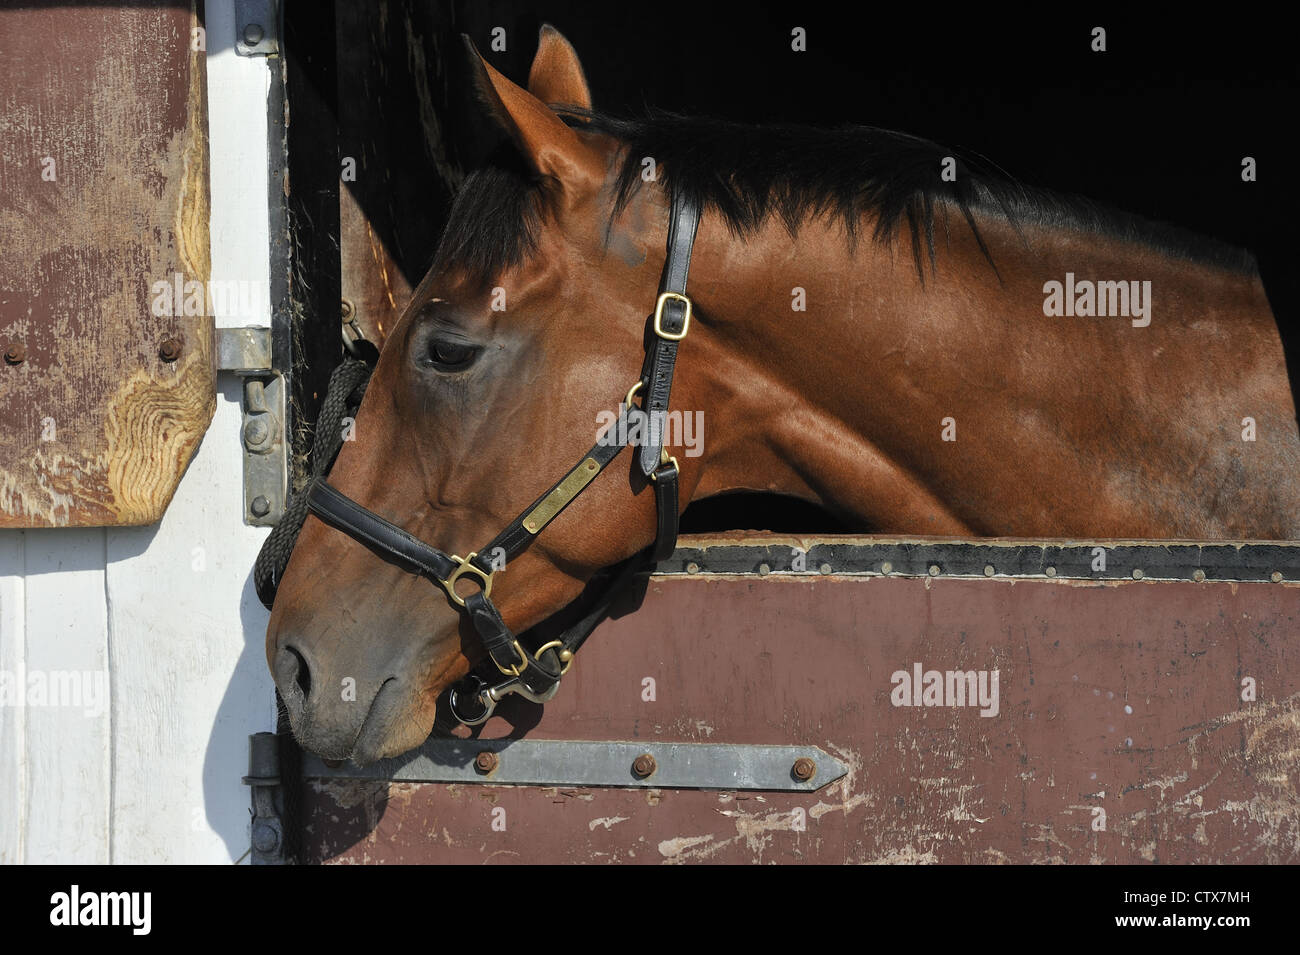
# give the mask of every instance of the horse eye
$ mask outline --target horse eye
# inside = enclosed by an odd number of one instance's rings
[[[463,368],[469,365],[478,353],[478,347],[458,342],[433,340],[429,345],[427,358],[429,364],[443,370],[454,370]]]

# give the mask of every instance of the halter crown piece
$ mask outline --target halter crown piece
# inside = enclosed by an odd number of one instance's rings
[[[685,294],[690,260],[701,211],[695,201],[675,191],[672,198],[666,260],[654,312],[648,320],[649,338],[641,375],[624,399],[617,422],[581,460],[482,549],[462,557],[437,550],[344,495],[321,478],[310,487],[306,507],[326,523],[387,556],[396,563],[442,586],[453,603],[468,614],[499,676],[492,682],[472,673],[473,691],[453,690],[449,698],[453,717],[472,726],[486,721],[501,698],[513,692],[540,704],[553,698],[576,653],[618,595],[633,579],[673,553],[679,529],[678,463],[663,447],[663,422],[668,411],[677,350],[689,330],[693,304]],[[657,512],[656,540],[651,548],[612,569],[591,610],[557,638],[530,652],[508,628],[490,598],[498,560],[511,561],[609,465],[629,441],[629,435],[640,435],[637,465],[654,489]],[[463,579],[477,586],[477,590],[463,598],[456,588]],[[475,698],[468,712],[463,709],[465,694]],[[631,402],[641,392],[640,408]]]

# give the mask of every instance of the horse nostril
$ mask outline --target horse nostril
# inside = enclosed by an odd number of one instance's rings
[[[304,704],[310,697],[311,681],[310,668],[302,653],[292,646],[286,645],[281,651],[277,675],[283,685],[291,680],[301,690],[301,698]]]

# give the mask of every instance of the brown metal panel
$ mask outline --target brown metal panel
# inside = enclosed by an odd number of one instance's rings
[[[159,520],[216,407],[212,316],[185,314],[185,297],[193,292],[191,311],[208,310],[204,291],[209,276],[205,56],[191,31],[198,25],[191,2],[124,5],[32,6],[0,10],[0,227],[5,253],[0,262],[0,346],[8,350],[0,374],[0,527],[144,524]],[[175,314],[154,315],[157,281],[182,289]]]
[[[702,862],[1177,863],[1300,862],[1300,803],[1294,786],[1300,758],[1300,657],[1296,637],[1300,587],[1287,584],[1133,582],[1098,585],[1053,581],[763,578],[654,578],[640,610],[604,625],[585,648],[559,696],[543,709],[523,703],[504,711],[529,738],[608,740],[693,741],[818,745],[852,767],[847,777],[813,793],[728,793],[310,781],[307,844],[312,859],[360,862]],[[891,673],[923,669],[999,671],[999,712],[988,717],[969,707],[894,706]],[[511,735],[511,725],[498,715],[484,727],[484,738]],[[1245,677],[1256,683],[1256,702],[1242,701]],[[655,679],[655,701],[642,699],[645,678]],[[504,808],[505,831],[492,828],[495,808]]]

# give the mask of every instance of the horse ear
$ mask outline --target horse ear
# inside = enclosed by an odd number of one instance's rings
[[[588,110],[592,108],[591,94],[580,61],[574,48],[561,33],[549,24],[541,26],[538,49],[531,68],[528,83],[528,91],[543,103],[581,107]]]
[[[483,59],[468,36],[463,35],[473,75],[473,85],[480,104],[486,111],[490,120],[507,135],[530,170],[540,177],[554,180],[565,190],[603,178],[604,167],[596,152],[582,142],[576,133],[539,99],[510,81]]]

